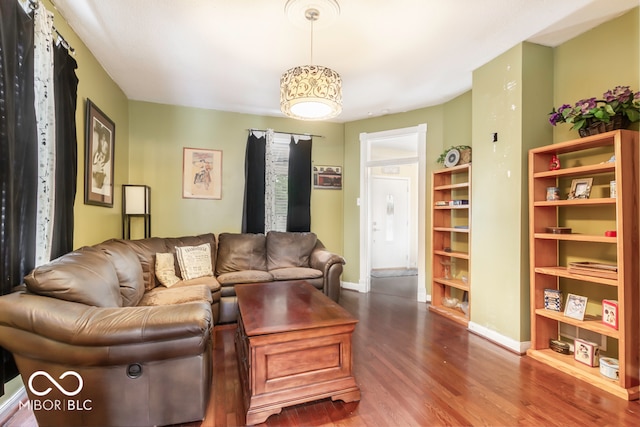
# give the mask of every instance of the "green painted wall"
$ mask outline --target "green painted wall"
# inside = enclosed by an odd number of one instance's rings
[[[516,46],[473,72],[473,126],[472,231],[471,291],[472,299],[471,320],[481,326],[518,341],[527,341],[529,336],[528,283],[528,232],[527,152],[530,147],[548,144],[551,140],[551,128],[546,121],[547,106],[552,100],[552,49],[526,43]],[[490,136],[493,132],[498,132],[498,141],[493,143]]]
[[[584,98],[599,97],[606,91],[619,85],[630,86],[632,90],[640,91],[640,68],[639,64],[640,48],[640,20],[639,7],[620,17],[605,23],[580,36],[568,41],[554,49],[554,102],[553,106],[557,107],[565,103],[572,104]],[[571,131],[569,124],[560,124],[554,128],[554,143],[577,138],[577,131]],[[638,121],[632,127],[638,130]]]
[[[129,170],[129,125],[128,100],[120,88],[115,84],[85,45],[77,36],[62,17],[54,8],[49,0],[44,1],[46,8],[54,13],[54,25],[75,50],[75,58],[78,63],[76,74],[79,80],[77,98],[76,121],[78,144],[78,178],[74,212],[75,216],[74,247],[89,245],[114,237],[120,237],[122,232],[121,219],[121,184],[127,181]],[[91,99],[116,125],[114,149],[115,160],[114,165],[114,205],[112,209],[84,204],[85,112],[86,99]]]
[[[151,199],[152,235],[157,236],[179,236],[209,232],[239,232],[241,227],[244,187],[244,167],[246,142],[249,128],[260,129],[272,128],[279,132],[306,133],[324,136],[313,140],[312,160],[314,164],[343,166],[343,125],[336,123],[303,122],[287,119],[132,101],[129,105],[130,117],[130,184],[145,184],[151,187]],[[182,155],[184,147],[223,150],[222,200],[182,199]],[[327,247],[342,254],[343,224],[342,220],[343,202],[342,190],[314,190],[311,202],[311,227]]]

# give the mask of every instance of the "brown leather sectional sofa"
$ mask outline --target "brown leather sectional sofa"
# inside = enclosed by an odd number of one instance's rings
[[[209,399],[212,370],[212,329],[215,324],[235,322],[237,306],[234,285],[240,283],[305,279],[336,301],[339,297],[343,258],[327,251],[313,233],[285,233],[271,232],[266,235],[221,233],[217,238],[214,234],[176,238],[153,238],[131,241],[115,239],[74,251],[33,270],[17,292],[0,297],[0,345],[13,353],[39,425],[98,425],[131,426],[174,424],[203,419]],[[156,274],[156,254],[176,254],[176,248],[195,247],[209,244],[212,275],[182,280],[180,260],[175,256],[174,267],[177,283],[169,287],[161,285]]]

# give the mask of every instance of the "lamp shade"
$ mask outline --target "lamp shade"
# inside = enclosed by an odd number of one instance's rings
[[[126,215],[133,215],[150,214],[150,187],[145,185],[123,185],[123,213]]]
[[[281,95],[280,97],[281,111],[289,117],[305,120],[324,120],[332,118],[340,114],[342,110],[342,81],[340,75],[335,71],[327,67],[315,65],[296,66],[288,70],[282,75],[280,82]]]

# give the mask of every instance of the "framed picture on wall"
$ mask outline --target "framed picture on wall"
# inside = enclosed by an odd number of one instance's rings
[[[85,127],[85,187],[84,200],[85,204],[109,207],[113,207],[114,193],[114,159],[115,137],[115,123],[100,110],[91,100],[87,99],[86,104]]]
[[[342,189],[342,168],[339,166],[317,166],[313,165],[313,184],[315,189],[331,189],[338,190]]]
[[[208,199],[222,199],[222,151],[218,150],[191,148],[183,148],[183,198]]]

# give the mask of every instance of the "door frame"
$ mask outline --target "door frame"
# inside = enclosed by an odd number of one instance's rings
[[[360,195],[358,202],[360,209],[360,238],[359,247],[360,257],[359,292],[370,293],[371,285],[370,275],[371,267],[371,238],[370,234],[371,214],[369,193],[371,176],[370,168],[374,166],[381,166],[418,163],[418,253],[417,257],[418,271],[418,287],[416,299],[422,302],[427,302],[426,283],[425,277],[426,235],[426,144],[427,124],[423,123],[416,126],[385,131],[360,134]],[[371,149],[371,142],[377,139],[412,136],[417,136],[417,158],[397,159],[368,161]]]

